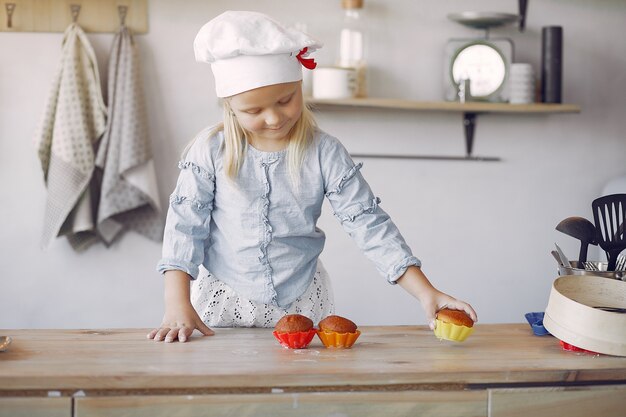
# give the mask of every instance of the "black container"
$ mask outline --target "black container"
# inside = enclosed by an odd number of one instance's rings
[[[542,28],[542,44],[541,67],[541,101],[545,103],[562,103],[562,58],[563,36],[563,30],[561,26],[548,26]]]

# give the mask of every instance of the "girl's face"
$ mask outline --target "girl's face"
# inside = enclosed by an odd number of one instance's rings
[[[251,144],[269,144],[288,140],[288,134],[300,117],[303,104],[301,88],[301,81],[267,86],[244,92],[228,98],[230,105],[241,127],[251,133]]]

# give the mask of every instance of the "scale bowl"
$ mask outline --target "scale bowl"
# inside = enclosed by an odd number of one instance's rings
[[[520,17],[519,15],[507,13],[487,12],[466,11],[464,12],[452,13],[447,15],[448,19],[452,20],[463,25],[479,29],[487,29],[493,27],[501,26],[519,21]]]

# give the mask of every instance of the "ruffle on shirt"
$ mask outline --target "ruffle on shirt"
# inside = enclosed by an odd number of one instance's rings
[[[327,197],[332,194],[335,193],[339,194],[344,187],[348,180],[352,178],[359,172],[364,163],[360,162],[355,165],[345,174],[342,177],[334,189],[327,191],[325,195]]]
[[[170,197],[170,204],[188,204],[198,212],[206,210],[213,210],[213,202],[204,202],[200,201],[195,198],[190,198],[185,196],[181,196],[173,193]]]
[[[214,181],[215,179],[214,175],[205,169],[190,161],[179,161],[178,166],[179,170],[190,169],[197,175],[201,177],[209,180]]]
[[[381,201],[377,196],[370,201],[366,202],[360,202],[353,205],[349,207],[345,211],[341,213],[335,212],[334,214],[342,223],[347,221],[352,222],[359,216],[365,213],[373,213],[376,209]]]
[[[263,162],[262,164],[264,176],[264,192],[262,196],[263,204],[261,213],[264,229],[263,239],[260,245],[260,253],[259,260],[263,266],[267,285],[271,290],[273,301],[276,302],[277,293],[274,289],[272,280],[273,272],[266,249],[272,240],[273,229],[269,221],[269,211],[270,205],[269,196],[271,189],[269,181],[269,165],[277,161],[277,159],[269,162]]]
[[[198,212],[206,211],[207,210],[212,211],[213,207],[213,202],[206,202],[197,198],[174,193],[170,196],[169,203],[178,205],[183,204],[188,204]],[[190,161],[179,161],[178,166],[180,170],[189,170],[198,177],[212,181],[215,179],[214,175],[204,168]]]

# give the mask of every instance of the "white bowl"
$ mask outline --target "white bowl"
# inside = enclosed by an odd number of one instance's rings
[[[556,279],[553,284],[543,320],[544,326],[550,333],[559,339],[574,346],[591,351],[609,355],[626,356],[626,313],[606,311],[597,307],[626,308],[626,282],[603,277],[566,275]]]

